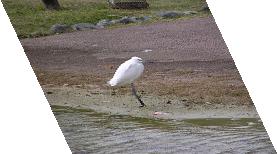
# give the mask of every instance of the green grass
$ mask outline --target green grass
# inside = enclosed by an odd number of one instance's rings
[[[188,10],[195,11],[199,11],[204,3],[204,0],[148,0],[150,7],[149,9],[141,10],[124,10],[112,9],[107,5],[106,0],[59,0],[62,7],[62,9],[58,11],[51,11],[45,10],[41,0],[2,0],[2,2],[14,27],[19,38],[34,37],[42,36],[51,34],[50,30],[49,30],[51,26],[58,23],[70,25],[81,22],[96,23],[102,19],[110,19],[119,18],[123,16],[135,16],[152,15],[154,16],[157,12],[162,11],[175,10],[184,11]],[[204,16],[210,14],[207,12],[200,12],[193,16]],[[154,17],[154,21],[161,20]]]

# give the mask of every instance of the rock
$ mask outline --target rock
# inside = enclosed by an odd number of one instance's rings
[[[207,3],[206,3],[202,6],[201,11],[210,11],[209,7]]]
[[[189,104],[185,104],[186,107],[189,107],[191,105]]]
[[[184,14],[182,12],[174,11],[167,11],[163,12],[157,13],[159,14],[157,15],[163,18],[177,18],[182,16]]]
[[[50,28],[51,32],[56,33],[63,33],[69,31],[70,31],[71,27],[70,29],[70,26],[62,24],[56,24],[54,25]]]
[[[100,26],[104,26],[102,27],[108,26],[112,24],[113,24],[112,20],[106,19],[102,19],[104,20],[101,20],[95,25]]]
[[[148,8],[149,6],[149,5],[146,0],[108,0],[108,2],[110,6],[111,7],[115,9],[141,9]]]
[[[72,28],[75,30],[80,30],[78,31],[83,30],[98,29],[105,28],[102,26],[100,26],[88,23],[80,23],[72,25]]]
[[[163,12],[157,13],[159,14],[157,15],[163,18],[178,18],[182,16],[195,14],[198,12],[194,11],[186,11],[182,12],[178,11],[167,11]]]
[[[136,17],[136,19],[137,21],[142,22],[149,20],[151,18],[148,16],[145,16],[141,17]]]
[[[112,20],[111,23],[112,24],[116,24],[120,22],[120,20],[118,19],[114,19],[116,20]]]
[[[126,24],[138,22],[142,22],[146,21],[150,19],[151,18],[147,16],[139,17],[132,17],[124,16],[126,17],[122,17],[121,19],[113,19],[115,20],[105,19],[101,20],[95,25],[98,26],[104,27],[119,23]]]
[[[53,92],[49,91],[45,93],[49,94],[53,94]]]
[[[185,11],[184,10],[183,15],[190,15],[197,14],[197,12],[195,11]]]
[[[126,16],[122,18],[119,20],[119,23],[126,24],[133,23],[137,22],[137,21],[136,17],[130,17]]]

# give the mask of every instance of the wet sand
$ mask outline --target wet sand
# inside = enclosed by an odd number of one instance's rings
[[[128,115],[134,117],[152,118],[163,119],[173,119],[177,120],[190,119],[213,118],[259,118],[259,117],[253,106],[245,105],[240,106],[231,104],[222,104],[206,102],[193,102],[184,98],[180,98],[175,96],[161,96],[149,95],[143,96],[144,103],[146,104],[146,107],[139,107],[140,104],[138,102],[133,96],[127,94],[123,95],[112,94],[112,90],[108,91],[101,91],[93,89],[76,88],[70,87],[48,88],[44,87],[46,94],[47,98],[51,105],[56,106],[63,106],[72,107],[78,109],[90,109],[95,111],[99,113],[107,113],[113,115]]]
[[[119,28],[77,32],[31,39],[20,40],[50,104],[55,105],[70,106],[78,108],[90,108],[96,111],[114,114],[124,114],[142,117],[155,117],[153,114],[156,111],[168,113],[159,116],[162,117],[176,119],[180,118],[229,117],[258,117],[253,104],[245,87],[233,60],[212,17],[183,20],[185,19],[181,19],[161,22],[145,25],[139,25]],[[147,106],[146,108],[140,108],[134,97],[131,96],[129,86],[114,89],[114,93],[112,93],[112,89],[105,84],[112,76],[118,66],[123,62],[133,56],[137,56],[145,59],[145,71],[142,77],[135,83]],[[143,52],[148,49],[153,51]]]

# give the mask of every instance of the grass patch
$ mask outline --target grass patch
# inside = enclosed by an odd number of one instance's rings
[[[51,26],[58,23],[63,24],[71,25],[77,23],[85,22],[90,23],[96,23],[102,19],[112,19],[119,18],[123,16],[135,16],[154,15],[160,11],[175,10],[184,11],[188,10],[193,11],[199,11],[204,4],[204,0],[148,0],[149,5],[150,3],[150,8],[145,10],[125,10],[111,9],[106,2],[106,0],[58,0],[63,8],[59,11],[51,11],[45,10],[41,0],[2,0],[4,7],[19,38],[35,37],[48,35],[52,33],[49,30]],[[200,12],[194,16],[203,16],[211,14],[207,12]],[[154,22],[161,19],[154,18]]]

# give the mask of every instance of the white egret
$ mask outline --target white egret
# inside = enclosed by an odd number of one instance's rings
[[[142,75],[144,68],[143,62],[141,58],[137,57],[132,57],[132,58],[126,61],[119,66],[115,73],[113,77],[109,82],[108,80],[108,84],[113,87],[116,86],[122,86],[127,84],[131,84],[131,87],[133,95],[137,98],[141,105],[141,107],[146,106],[140,98],[140,96],[138,96],[133,82]]]

